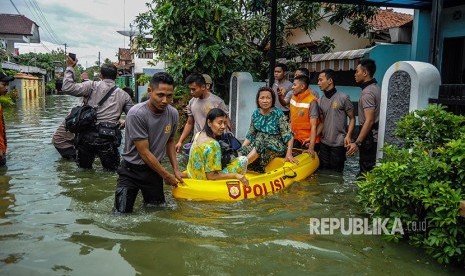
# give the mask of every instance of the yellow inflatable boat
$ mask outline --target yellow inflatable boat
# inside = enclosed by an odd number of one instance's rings
[[[246,175],[249,181],[250,186],[244,186],[238,179],[222,180],[208,180],[184,179],[184,183],[173,189],[172,193],[175,199],[183,199],[197,201],[237,201],[245,199],[250,199],[276,193],[288,188],[293,182],[305,179],[313,173],[319,166],[319,161],[318,157],[312,158],[308,153],[304,152],[295,157],[299,162],[297,165],[289,162],[284,162],[284,158],[276,158],[271,161],[265,169],[265,173],[248,172]]]

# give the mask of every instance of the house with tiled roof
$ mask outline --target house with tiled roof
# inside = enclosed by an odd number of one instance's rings
[[[2,40],[6,46],[7,54],[12,56],[14,53],[14,43],[40,43],[39,26],[33,21],[23,15],[13,14],[0,14],[0,40]]]
[[[119,48],[118,51],[118,60],[117,64],[115,64],[118,69],[123,75],[126,74],[131,74],[131,68],[132,68],[134,64],[133,64],[131,56],[130,49],[126,48]]]
[[[401,13],[393,11],[393,9],[384,9],[380,10],[370,23],[370,36],[371,40],[377,42],[404,43],[411,43],[411,37],[413,21],[413,15],[409,14]]]
[[[306,62],[301,62],[300,66],[308,68],[311,73],[311,80],[312,88],[319,92],[317,84],[318,80],[318,73],[325,69],[334,69],[337,73],[337,86],[350,96],[352,100],[356,101],[360,95],[360,90],[356,85],[354,78],[354,71],[360,59],[365,58],[372,58],[377,60],[377,72],[375,76],[380,80],[389,66],[393,63],[399,60],[408,60],[410,55],[413,19],[413,15],[396,12],[392,9],[380,9],[376,16],[371,20],[369,35],[365,37],[358,37],[349,33],[349,25],[347,21],[340,24],[331,24],[326,20],[321,20],[319,27],[308,36],[303,30],[296,30],[287,40],[288,44],[293,44],[300,48],[305,47],[311,50],[315,50],[322,39],[326,36],[334,40],[335,47],[330,53],[317,53],[313,54],[310,61]]]
[[[299,47],[304,47],[314,49],[323,38],[325,36],[332,38],[336,46],[333,50],[335,52],[359,49],[365,48],[371,46],[375,43],[379,42],[390,43],[410,43],[411,37],[411,28],[413,19],[413,15],[396,12],[391,9],[381,9],[370,23],[370,33],[368,37],[358,37],[349,33],[349,24],[345,23],[339,24],[331,24],[326,20],[322,20],[318,28],[308,35],[301,29],[293,30],[287,40],[288,44],[293,44]]]

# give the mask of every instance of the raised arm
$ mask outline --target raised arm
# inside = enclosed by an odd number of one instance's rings
[[[73,61],[68,55],[66,58],[67,67],[64,73],[62,91],[67,94],[78,97],[85,97],[89,96],[92,90],[94,83],[93,81],[88,81],[81,83],[75,83],[74,67],[77,63],[77,60]]]
[[[291,91],[286,94],[286,89],[281,87],[282,88],[278,87],[278,99],[280,103],[282,106],[286,106],[289,105],[290,101],[290,97],[288,97],[288,94],[293,92]]]

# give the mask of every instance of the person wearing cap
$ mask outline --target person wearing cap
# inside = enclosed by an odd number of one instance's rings
[[[228,108],[222,99],[211,93],[207,86],[206,81],[203,75],[198,73],[193,73],[186,78],[186,83],[189,87],[192,97],[187,106],[187,113],[188,117],[187,122],[179,139],[175,147],[177,152],[179,153],[183,142],[191,133],[194,129],[194,134],[202,130],[206,121],[207,114],[211,109],[216,108],[222,109],[228,115]],[[231,129],[231,123],[228,116],[226,123],[228,128]]]
[[[207,74],[202,74],[203,78],[204,77],[206,85],[207,90],[209,90],[209,92],[214,93],[213,89],[213,85],[212,78]]]
[[[115,65],[111,64],[103,64],[100,69],[101,81],[88,81],[80,83],[75,83],[75,73],[74,68],[76,67],[78,60],[73,60],[69,55],[65,58],[67,67],[64,74],[62,91],[66,94],[76,97],[82,97],[86,104],[96,108],[96,125],[78,133],[75,139],[75,147],[77,151],[76,162],[80,168],[91,169],[96,157],[99,157],[104,170],[112,171],[116,171],[120,163],[120,154],[118,149],[121,143],[120,117],[123,112],[127,114],[134,104],[127,93],[116,87],[115,82],[117,75],[117,69]],[[114,130],[113,135],[103,135],[99,132],[99,128],[110,128]],[[107,100],[100,104],[98,103],[108,94]]]
[[[6,166],[6,160],[7,142],[5,125],[4,121],[3,112],[1,104],[0,105],[0,167],[2,167]],[[5,75],[4,73],[0,72],[0,94],[1,96],[5,95],[8,91],[8,85],[13,79],[14,81],[14,77],[10,77]]]

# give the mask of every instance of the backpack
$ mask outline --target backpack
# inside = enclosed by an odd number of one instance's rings
[[[220,146],[221,150],[221,161],[222,169],[226,168],[229,163],[236,157],[238,157],[238,155],[237,151],[232,148],[231,147],[226,141],[222,140],[217,140]]]
[[[117,87],[113,86],[109,91],[99,102],[96,109],[93,107],[87,104],[87,101],[83,102],[83,105],[79,106],[73,107],[71,111],[65,119],[65,126],[66,130],[75,133],[79,133],[84,131],[89,130],[95,127],[97,119],[97,108],[103,104],[107,100],[111,94]]]
[[[97,119],[97,113],[95,108],[87,104],[83,104],[82,106],[73,107],[69,115],[65,119],[65,126],[66,130],[75,133],[79,133],[84,131],[90,129],[95,126]]]
[[[226,131],[222,134],[221,139],[222,140],[228,144],[229,144],[230,148],[231,148],[235,151],[238,151],[241,147],[242,145],[240,141],[234,136],[232,132]]]
[[[241,145],[240,141],[236,138],[234,136],[231,132],[224,132],[221,137],[218,141],[220,145],[221,149],[221,157],[222,169],[224,169],[231,161],[233,159],[238,156],[238,151],[241,147]]]

